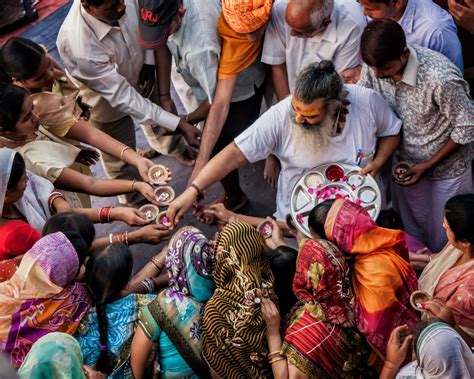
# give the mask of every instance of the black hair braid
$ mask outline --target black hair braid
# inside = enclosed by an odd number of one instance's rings
[[[106,314],[106,305],[98,301],[96,304],[96,310],[98,322],[100,341],[100,354],[95,369],[108,375],[112,372],[113,366],[109,357],[108,350],[108,328]]]

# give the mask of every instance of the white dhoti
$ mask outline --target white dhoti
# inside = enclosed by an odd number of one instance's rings
[[[425,176],[415,185],[405,187],[392,183],[392,197],[394,208],[400,214],[406,232],[420,241],[424,242],[429,249],[434,252],[439,252],[447,242],[447,238],[446,233],[442,225],[444,217],[444,208],[447,201],[451,198],[457,195],[472,192],[472,172],[470,166],[467,171],[457,177],[449,179],[434,180]]]

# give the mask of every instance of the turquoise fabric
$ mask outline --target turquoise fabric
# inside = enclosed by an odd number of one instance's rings
[[[108,329],[108,350],[114,357],[118,356],[124,343],[133,335],[138,321],[139,311],[155,298],[157,295],[142,295],[132,294],[106,305],[106,313]],[[94,367],[99,357],[100,338],[99,329],[95,307],[89,310],[78,329],[75,336],[79,343],[83,356],[84,364]]]
[[[64,333],[55,332],[46,335],[34,343],[19,370],[18,375],[23,379],[85,379],[83,368],[82,356],[80,348],[76,340],[70,335]]]

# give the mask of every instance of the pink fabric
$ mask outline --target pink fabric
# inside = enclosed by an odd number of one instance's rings
[[[463,327],[474,330],[474,262],[470,262],[447,270],[441,277],[435,289],[434,296],[446,302],[453,312],[456,323]]]

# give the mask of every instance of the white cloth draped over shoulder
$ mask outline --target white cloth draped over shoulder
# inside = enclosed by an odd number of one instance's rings
[[[27,170],[29,180],[23,195],[21,199],[14,203],[15,207],[20,211],[30,225],[37,230],[41,231],[46,221],[51,215],[48,205],[48,199],[54,187],[49,181],[33,174]],[[8,148],[0,148],[0,209],[3,211],[4,202],[8,184],[11,175],[13,162],[16,151]]]

